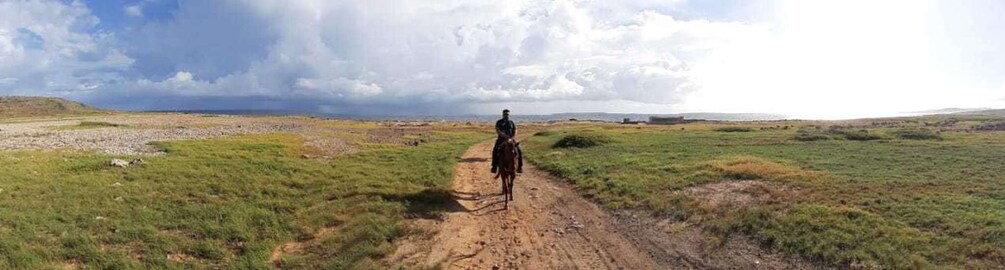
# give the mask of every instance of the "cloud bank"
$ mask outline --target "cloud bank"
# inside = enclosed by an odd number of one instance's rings
[[[348,114],[437,114],[492,113],[506,106],[527,113],[586,111],[662,113],[703,111],[780,113],[803,117],[835,118],[885,115],[944,107],[1000,107],[1005,39],[996,33],[1005,25],[1001,1],[981,0],[960,4],[932,1],[818,1],[762,0],[740,3],[716,1],[466,0],[423,1],[271,0],[170,1],[162,0],[127,0],[119,6],[106,1],[0,0],[0,95],[37,95],[66,97],[112,108],[146,110],[183,109],[286,109]]]
[[[100,20],[81,2],[35,1],[6,1],[0,5],[0,94],[65,96],[117,107],[137,109],[161,109],[191,106],[244,107],[269,106],[350,113],[359,108],[427,109],[442,106],[455,107],[457,113],[470,112],[480,104],[534,102],[603,101],[613,100],[667,106],[681,103],[695,88],[689,63],[707,53],[761,28],[757,25],[699,20],[679,20],[654,8],[674,8],[675,2],[631,1],[625,3],[565,1],[279,1],[260,0],[254,1],[181,1],[171,18],[148,21],[115,33],[94,29]],[[143,9],[137,4],[122,8],[127,17],[143,17]],[[201,105],[199,100],[231,100],[230,104],[215,102]]]

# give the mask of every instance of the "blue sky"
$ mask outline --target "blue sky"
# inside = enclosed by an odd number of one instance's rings
[[[807,1],[785,0],[728,1],[648,0],[608,1],[557,0],[553,1],[466,0],[428,1],[312,1],[247,0],[241,1],[115,0],[95,1],[0,1],[0,95],[30,95],[66,97],[109,108],[144,110],[189,109],[287,109],[352,114],[445,114],[494,113],[503,107],[524,113],[580,112],[589,111],[661,113],[706,111],[778,113],[807,118],[842,118],[891,115],[901,112],[952,107],[1005,107],[1005,2],[990,0],[960,1]]]

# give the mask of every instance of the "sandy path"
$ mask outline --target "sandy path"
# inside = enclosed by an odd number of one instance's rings
[[[434,231],[430,234],[404,240],[390,259],[391,263],[415,267],[441,266],[451,269],[489,269],[493,268],[554,269],[656,269],[656,263],[619,233],[613,224],[614,218],[564,185],[553,182],[548,175],[526,164],[525,173],[517,177],[515,187],[515,201],[511,202],[509,210],[504,210],[500,193],[500,182],[489,174],[491,141],[473,146],[465,154],[461,163],[455,166],[453,188],[459,207],[447,213],[441,221],[426,221],[425,228]]]

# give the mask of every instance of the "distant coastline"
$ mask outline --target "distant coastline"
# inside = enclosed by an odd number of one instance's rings
[[[687,119],[698,119],[720,121],[758,121],[781,120],[790,119],[786,116],[778,114],[754,113],[695,113],[661,114],[621,113],[558,113],[554,114],[533,114],[527,115],[513,114],[514,120],[521,122],[542,122],[566,120],[585,120],[619,122],[626,118],[633,120],[647,120],[650,116],[667,117],[683,117]],[[254,116],[307,116],[337,119],[387,121],[435,121],[458,122],[489,122],[497,120],[500,116],[494,115],[476,115],[472,114],[464,115],[352,115],[330,114],[300,111],[264,110],[160,110],[151,112],[164,112],[233,115]]]

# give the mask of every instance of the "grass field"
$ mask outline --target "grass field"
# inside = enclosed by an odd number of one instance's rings
[[[577,126],[538,133],[524,143],[529,158],[541,168],[567,178],[578,187],[581,193],[613,209],[644,209],[660,217],[670,217],[700,226],[711,235],[712,246],[735,234],[749,235],[768,247],[836,266],[897,269],[938,268],[1001,268],[1005,260],[1005,132],[964,132],[965,127],[926,128],[926,119],[894,119],[880,125],[878,120],[840,123],[800,122],[693,124],[674,126],[641,126],[607,125]],[[743,204],[712,204],[713,196],[704,191],[730,181],[737,183],[755,181],[766,184],[751,188],[723,191],[726,197],[760,198]],[[601,143],[591,147],[573,147],[557,142],[571,135],[589,138]],[[820,138],[804,141],[807,132]],[[844,128],[828,128],[821,124],[848,126]],[[977,123],[962,121],[959,125]]]
[[[302,137],[286,134],[264,134],[156,144],[168,155],[144,157],[146,164],[120,168],[108,166],[110,158],[128,158],[73,151],[12,151],[0,156],[0,249],[0,268],[36,269],[78,267],[105,269],[172,269],[195,268],[259,269],[273,266],[304,269],[381,268],[378,258],[392,249],[391,241],[408,233],[402,225],[405,217],[429,215],[452,197],[444,189],[451,179],[452,168],[461,153],[471,145],[486,138],[483,133],[442,130],[430,132],[419,146],[390,145],[365,147],[363,151],[328,159],[304,159],[317,150],[305,147]]]

